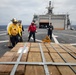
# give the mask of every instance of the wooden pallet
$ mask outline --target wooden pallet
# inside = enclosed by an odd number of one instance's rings
[[[69,52],[74,56],[76,56],[76,48],[68,44],[61,44],[61,46],[58,44],[52,43],[54,44],[47,43],[43,44],[45,43],[40,43],[42,50],[43,51],[46,62],[52,62],[56,63],[54,62],[59,63],[65,63],[65,62],[62,58],[61,59],[61,55],[66,61],[67,62],[70,63],[76,63],[76,59],[69,54]],[[28,53],[23,53],[23,54],[20,61],[23,62],[43,62],[42,57],[39,46],[39,43],[29,43],[27,45],[29,44],[29,48]],[[19,65],[15,73],[15,75],[31,75],[29,74],[34,75],[46,75],[44,70],[44,66],[42,65]],[[69,66],[60,66],[56,65],[58,66],[52,65],[47,65],[49,73],[49,75],[76,75],[73,71]],[[15,63],[18,57],[19,57],[19,53],[18,52],[19,48],[24,46],[24,43],[19,43],[12,49],[10,50],[12,51],[7,52],[0,58],[0,62],[11,62],[15,61]],[[1,64],[0,67],[0,75],[10,75],[11,72],[14,65],[5,65]],[[72,66],[72,67],[76,72],[76,66]],[[60,52],[60,56],[59,54]]]

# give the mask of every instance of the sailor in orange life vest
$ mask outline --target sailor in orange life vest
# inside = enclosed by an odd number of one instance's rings
[[[28,28],[29,35],[28,40],[28,42],[33,34],[34,43],[36,41],[35,38],[36,28],[36,26],[33,21],[30,26]]]
[[[10,20],[13,22],[9,25],[8,29],[8,33],[10,37],[10,40],[12,44],[12,48],[13,47],[18,43],[18,33],[21,37],[20,29],[19,31],[19,26],[17,24],[18,21],[15,19]]]

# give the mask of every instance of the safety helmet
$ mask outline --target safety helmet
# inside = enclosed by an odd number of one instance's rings
[[[21,23],[23,21],[19,20],[18,19],[18,23]]]
[[[14,18],[11,20],[13,23],[17,23],[18,22],[16,18]]]

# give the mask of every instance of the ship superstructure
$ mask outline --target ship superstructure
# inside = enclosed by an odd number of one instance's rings
[[[53,8],[55,7],[52,7],[51,2],[50,0],[49,2],[49,6],[47,8],[48,12],[44,15],[34,15],[33,21],[34,20],[35,21],[38,28],[46,28],[51,22],[54,27],[54,29],[63,30],[67,29],[68,27],[69,24],[70,26],[69,14],[54,14],[53,12]]]

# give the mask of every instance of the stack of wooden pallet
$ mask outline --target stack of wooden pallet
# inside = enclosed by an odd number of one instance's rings
[[[19,62],[28,62],[32,63],[32,62],[36,64],[32,64],[34,65],[28,63],[28,65],[22,64],[18,65],[17,69],[16,70],[14,75],[76,75],[76,63],[75,65],[76,61],[76,48],[68,44],[60,44],[50,43],[52,44],[48,43],[26,43],[26,47],[29,47],[27,52],[23,52],[22,56]],[[19,52],[18,54],[18,52],[21,46],[22,47],[23,47],[24,49],[25,43],[18,43],[15,47],[8,52],[7,52],[0,58],[0,62],[16,62],[20,54]],[[0,64],[0,75],[10,75],[11,72],[14,66],[14,64],[10,65],[12,64],[5,65],[7,64],[2,65],[4,64]],[[64,64],[68,63],[69,65],[67,66]],[[71,66],[71,64],[73,64],[74,62],[74,65]],[[60,64],[62,63],[62,65],[58,65]],[[48,64],[49,63],[51,64]]]

